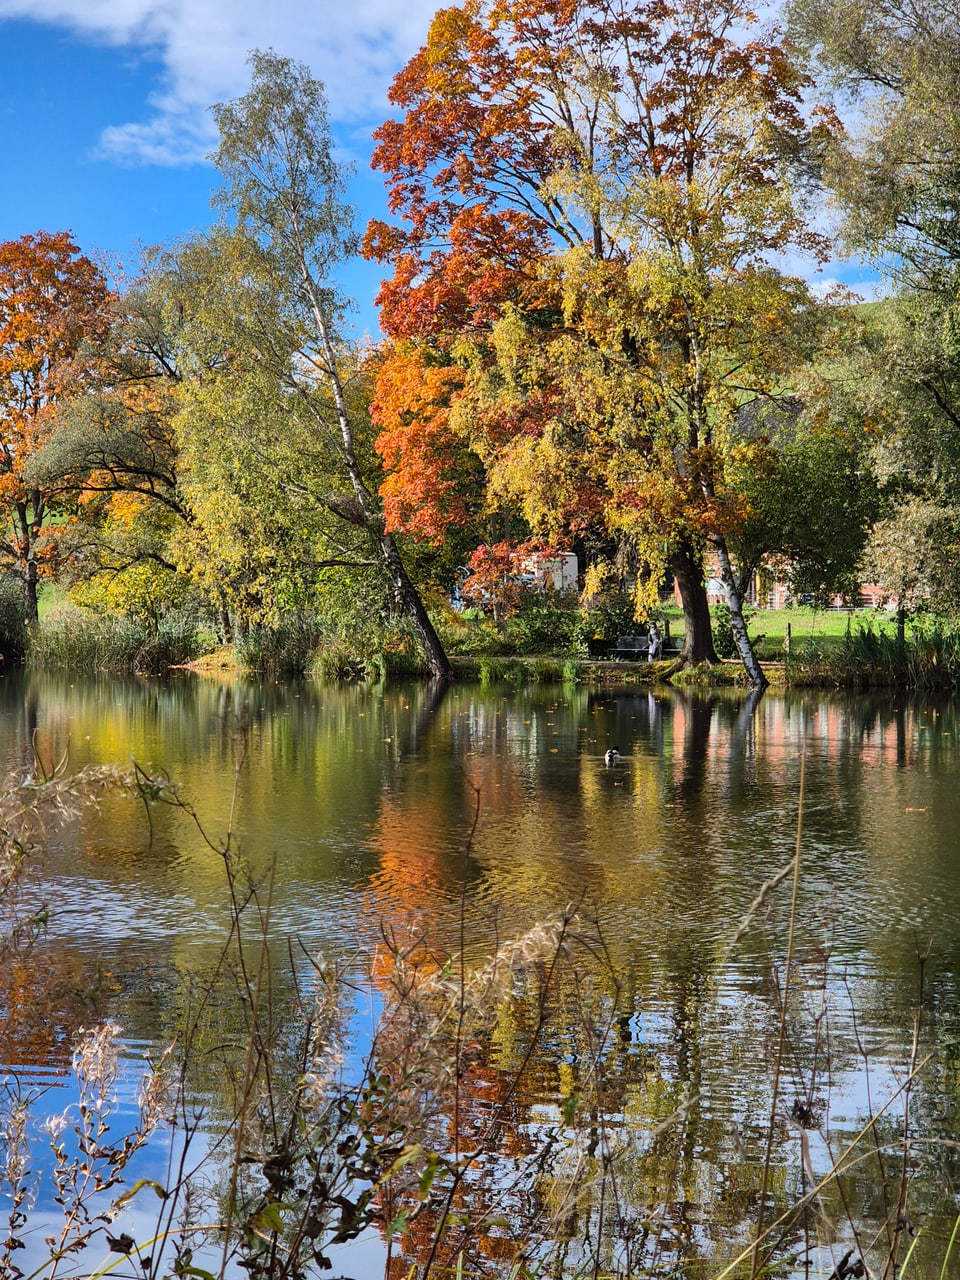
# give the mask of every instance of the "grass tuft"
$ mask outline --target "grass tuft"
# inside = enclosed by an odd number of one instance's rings
[[[203,652],[208,642],[193,614],[167,614],[156,624],[128,617],[98,615],[68,604],[55,606],[29,633],[28,661],[35,667],[88,671],[160,674],[173,667],[185,664]]]

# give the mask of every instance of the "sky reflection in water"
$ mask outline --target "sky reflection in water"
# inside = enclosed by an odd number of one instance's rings
[[[689,1119],[688,1246],[707,1251],[739,1222],[759,1135],[769,1120],[769,1069],[786,945],[789,883],[765,900],[740,943],[730,945],[765,880],[787,865],[794,851],[802,755],[805,790],[797,938],[795,1055],[787,1065],[784,1109],[805,1090],[814,1026],[830,1037],[831,1078],[814,1091],[837,1141],[854,1132],[868,1103],[851,1014],[871,1055],[873,1103],[900,1082],[918,984],[918,952],[928,954],[925,1041],[938,1054],[916,1104],[928,1139],[952,1136],[956,1111],[958,909],[960,901],[959,717],[953,704],[769,694],[756,704],[727,694],[537,686],[515,690],[285,686],[178,679],[163,683],[7,676],[0,686],[0,751],[14,777],[31,768],[34,741],[44,761],[69,751],[72,766],[133,759],[178,781],[212,842],[222,841],[235,795],[235,839],[258,875],[276,859],[273,941],[279,958],[294,935],[367,971],[386,920],[394,931],[422,931],[438,949],[456,951],[462,928],[470,960],[481,962],[497,944],[574,903],[600,926],[622,987],[624,1053],[660,1083],[656,1101],[642,1072],[620,1100],[622,1121],[642,1136],[683,1093],[697,1097]],[[120,1020],[132,1045],[164,1044],[177,1026],[179,973],[212,964],[228,923],[221,862],[184,814],[166,808],[146,818],[129,799],[114,797],[55,837],[28,892],[50,906],[50,927],[37,946],[34,971],[1,994],[11,1008],[0,1055],[37,1082],[68,1068],[71,1030],[96,1006]],[[782,1117],[777,1148],[789,1181],[799,1176],[790,1123]],[[952,1179],[954,1156],[936,1155],[937,1179]],[[616,768],[604,767],[604,751],[615,744],[622,755]]]

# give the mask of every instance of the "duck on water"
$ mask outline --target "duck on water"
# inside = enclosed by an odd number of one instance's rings
[[[610,767],[615,765],[619,762],[620,758],[619,750],[615,747],[610,747],[605,753],[604,759],[606,767]]]

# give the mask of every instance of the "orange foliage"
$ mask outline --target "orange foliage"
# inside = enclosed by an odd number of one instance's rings
[[[96,365],[96,349],[109,330],[109,292],[101,271],[81,252],[67,231],[53,234],[43,231],[0,244],[0,499],[7,504],[13,539],[4,548],[25,573],[34,561],[35,547],[47,513],[46,495],[24,481],[24,466],[54,426],[55,407],[60,400],[85,388]]]
[[[363,245],[368,256],[391,264],[394,275],[379,295],[383,328],[391,336],[421,337],[489,324],[509,299],[527,310],[554,303],[541,266],[561,247],[583,244],[611,264],[623,262],[622,232],[600,207],[584,208],[590,194],[558,191],[556,178],[565,173],[615,185],[637,179],[686,185],[694,177],[716,176],[716,188],[702,219],[737,218],[743,197],[777,182],[776,136],[799,138],[805,133],[798,103],[805,83],[781,47],[767,40],[738,41],[733,32],[754,18],[738,0],[664,4],[661,0],[624,8],[572,0],[469,0],[436,13],[425,45],[395,78],[389,99],[405,113],[378,128],[373,164],[388,175],[391,213],[403,219],[403,226],[371,222]],[[786,216],[749,229],[751,254],[793,242],[819,245],[799,220]],[[744,133],[723,123],[735,102],[749,103],[758,123]],[[615,98],[618,102],[615,124],[606,118]]]
[[[396,77],[389,96],[399,115],[379,127],[373,163],[388,179],[390,218],[369,224],[363,250],[391,272],[379,295],[382,328],[397,345],[379,373],[375,417],[381,430],[380,453],[391,473],[383,489],[390,526],[438,542],[473,511],[522,516],[528,530],[556,542],[631,536],[647,558],[681,556],[689,617],[707,618],[696,548],[740,532],[750,512],[737,488],[729,441],[740,403],[780,382],[790,359],[789,333],[807,291],[782,284],[772,256],[792,247],[823,254],[825,244],[794,201],[783,157],[817,146],[837,124],[830,112],[814,112],[808,129],[802,104],[808,83],[784,46],[756,32],[756,19],[745,0],[643,0],[626,6],[594,0],[464,0],[435,14],[425,44]],[[487,598],[510,580],[494,552],[483,548],[475,585]],[[469,443],[485,469],[459,467]]]
[[[107,286],[100,270],[81,252],[67,233],[38,233],[0,244],[0,473],[0,492],[7,498],[18,492],[23,463],[40,437],[46,420],[58,398],[82,386],[94,356],[86,348],[105,337],[109,326]]]
[[[404,529],[439,543],[450,528],[468,523],[477,504],[470,501],[471,480],[475,498],[480,464],[449,426],[449,402],[462,385],[462,372],[455,366],[427,363],[422,352],[405,343],[390,349],[379,365],[376,394],[371,410],[374,422],[381,428],[376,447],[389,474],[381,489],[388,530]]]

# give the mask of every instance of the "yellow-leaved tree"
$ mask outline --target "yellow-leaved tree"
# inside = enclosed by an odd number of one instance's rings
[[[822,243],[806,226],[796,172],[812,165],[832,121],[826,113],[810,124],[800,106],[805,81],[781,43],[757,32],[754,14],[739,0],[599,4],[590,0],[470,0],[436,14],[426,44],[395,79],[390,98],[403,114],[380,127],[375,162],[388,176],[396,225],[376,221],[367,231],[366,250],[393,268],[380,296],[383,325],[401,357],[462,369],[462,388],[438,405],[439,422],[421,409],[404,449],[391,422],[390,447],[397,488],[425,430],[435,452],[468,448],[484,468],[486,512],[513,508],[535,534],[572,540],[587,529],[632,540],[649,571],[640,578],[654,589],[664,567],[673,570],[687,619],[683,664],[714,658],[703,571],[708,553],[724,586],[737,645],[752,685],[766,683],[743,625],[741,585],[728,540],[749,516],[749,502],[731,478],[753,456],[762,468],[768,444],[741,431],[741,406],[777,393],[794,361],[813,303],[803,282],[780,274],[775,258],[791,246],[816,254]]]

